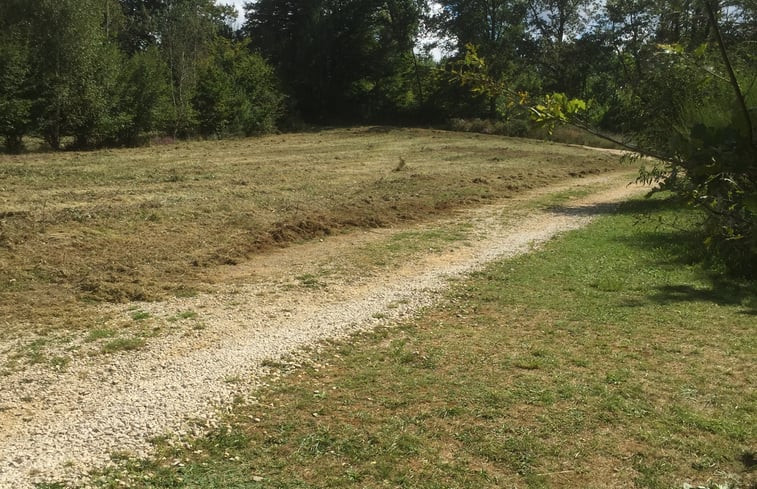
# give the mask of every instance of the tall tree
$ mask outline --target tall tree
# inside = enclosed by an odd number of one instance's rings
[[[511,80],[513,85],[523,85],[523,88],[534,88],[530,75],[533,71],[533,56],[536,52],[536,45],[529,39],[527,22],[528,4],[526,0],[444,0],[439,3],[441,8],[432,21],[441,37],[447,39],[451,46],[447,47],[458,56],[464,56],[467,44],[475,45],[480,55],[489,61],[488,68],[493,78]],[[488,115],[494,118],[497,114],[496,98],[489,97],[486,101]]]
[[[596,44],[597,38],[589,35],[590,23],[598,3],[593,0],[528,0],[529,18],[529,30],[538,46],[539,53],[535,60],[539,65],[543,90],[565,92],[575,96],[584,96],[583,90],[596,67],[604,63],[604,58],[593,58],[601,53]]]
[[[108,38],[105,24],[107,20],[106,11],[114,7],[110,1],[90,0],[30,0],[23,3],[20,14],[24,16],[28,31],[33,85],[32,89],[35,96],[32,113],[40,132],[53,148],[61,147],[62,136],[74,135],[76,145],[83,146],[107,139],[119,124],[113,109],[116,98],[116,83],[121,62],[120,54]]]
[[[159,20],[168,4],[165,0],[119,0],[123,18],[123,27],[118,36],[121,49],[128,55],[143,51],[157,44],[159,39]]]
[[[31,118],[32,94],[29,89],[31,71],[29,61],[29,42],[28,33],[19,15],[21,5],[19,0],[9,0],[0,4],[0,134],[3,138],[6,149],[11,152],[18,152],[22,147],[22,139],[29,129]]]
[[[669,70],[670,59],[662,55],[659,45],[679,46],[682,50],[691,51],[714,41],[711,21],[707,17],[704,0],[674,0],[670,2],[658,2],[651,0],[607,0],[606,7],[599,24],[602,35],[615,50],[618,69],[612,76],[616,89],[608,102],[609,110],[605,121],[606,127],[618,132],[628,132],[643,129],[647,132],[653,129],[665,135],[676,121],[677,114],[685,99],[692,94],[687,87],[700,92],[695,86],[688,87],[696,78],[688,76],[678,79]],[[719,23],[730,16],[745,20],[747,16],[744,7],[747,2],[712,0],[709,5]],[[722,24],[732,29],[723,32],[725,40],[733,39],[734,43],[728,46],[738,52],[736,41],[740,36],[737,26],[739,22]]]
[[[593,8],[598,6],[594,0],[528,0],[530,23],[538,33],[539,37],[554,46],[561,46],[564,42],[574,39],[585,32],[586,25],[591,16]]]
[[[216,6],[213,0],[166,0],[159,13],[158,26],[158,44],[170,70],[171,83],[172,133],[177,136],[184,137],[194,132],[197,125],[197,114],[192,105],[192,101],[195,96],[198,79],[198,68],[209,55],[209,50],[214,39],[221,33],[228,33],[229,17],[234,13],[227,8]]]
[[[260,0],[247,4],[244,31],[252,40],[252,45],[274,64],[289,93],[293,96],[297,109],[308,119],[322,121],[326,119],[358,120],[369,117],[383,106],[396,107],[415,86],[412,75],[412,50],[417,34],[421,9],[426,3],[416,0],[356,0],[348,2],[337,0]]]

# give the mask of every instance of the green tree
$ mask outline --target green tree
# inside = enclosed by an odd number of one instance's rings
[[[597,4],[592,0],[528,0],[530,22],[537,30],[540,38],[546,40],[550,45],[559,46],[585,32],[587,21]]]
[[[597,3],[592,0],[528,0],[528,20],[529,30],[538,48],[538,54],[535,58],[542,81],[542,88],[547,91],[565,92],[575,96],[584,96],[591,76],[603,68],[607,61],[606,53],[601,47],[600,39],[589,32],[590,23],[598,7]]]
[[[414,105],[421,99],[417,81],[412,50],[417,36],[421,10],[426,3],[415,0],[358,0],[350,2],[331,0],[292,1],[288,0],[260,0],[247,6],[244,31],[251,39],[253,48],[260,51],[275,67],[298,111],[308,119],[316,121],[333,120],[353,121],[370,119]]]
[[[226,66],[232,74],[236,91],[236,98],[234,120],[234,126],[238,132],[248,136],[273,131],[283,112],[284,96],[280,90],[279,83],[272,66],[267,63],[259,54],[251,53],[246,45],[236,44],[233,51],[232,63]]]
[[[689,51],[683,43],[656,44],[654,35],[646,33],[650,40],[637,46],[630,59],[644,54],[644,66],[634,88],[639,94],[629,110],[641,124],[628,130],[629,142],[614,140],[657,162],[650,170],[642,170],[640,180],[658,183],[658,190],[670,190],[682,200],[704,211],[706,218],[703,224],[704,243],[713,254],[722,257],[727,267],[736,272],[751,275],[757,274],[757,133],[754,116],[757,99],[757,57],[752,50],[739,49],[739,43],[750,43],[739,35],[726,36],[719,19],[727,12],[720,5],[700,0],[700,5],[709,20],[707,42]],[[472,46],[456,73],[459,80],[477,92],[509,97],[512,103],[530,104],[527,97],[514,91],[505,81],[490,77],[485,61]],[[544,96],[542,102],[531,105],[529,109],[538,121],[551,125],[562,121],[592,130],[581,116],[588,104],[558,93]],[[636,22],[645,16],[660,15],[661,9],[627,12],[626,23],[633,31],[640,25]],[[638,43],[641,39],[626,35],[618,41]],[[688,35],[680,40],[688,41]]]
[[[194,100],[194,106],[198,114],[200,132],[204,136],[248,135],[267,132],[273,129],[280,114],[283,98],[279,92],[273,70],[259,55],[251,53],[247,46],[219,38],[214,44],[212,54],[200,71],[197,93]]]
[[[30,127],[32,99],[28,89],[30,81],[29,48],[24,31],[15,16],[17,6],[14,1],[0,4],[0,134],[3,138],[6,150],[10,152],[18,152],[23,148],[22,139]]]
[[[476,46],[478,54],[489,61],[487,67],[490,76],[495,79],[508,79],[512,85],[523,89],[536,90],[539,84],[534,76],[535,72],[533,59],[537,52],[537,46],[528,35],[528,2],[524,0],[445,0],[440,2],[441,10],[431,21],[441,37],[449,40],[451,45],[447,47],[457,54],[455,59],[460,59],[465,56],[467,44]],[[484,101],[486,115],[493,118],[498,116],[497,98],[489,96]]]
[[[703,228],[707,247],[722,258],[733,272],[751,275],[757,275],[757,127],[754,116],[757,103],[757,57],[753,51],[741,51],[742,57],[732,56],[718,19],[723,13],[716,2],[702,0],[700,5],[708,19],[709,43],[702,44],[692,51],[681,44],[661,45],[665,57],[670,58],[665,73],[679,84],[674,92],[679,102],[665,111],[672,123],[667,132],[642,130],[638,132],[646,148],[651,148],[662,161],[651,170],[642,174],[642,179],[659,183],[660,189],[674,191],[681,199],[705,211],[706,217]]]
[[[119,104],[118,109],[124,116],[124,120],[119,132],[115,137],[114,142],[118,144],[134,145],[140,143],[142,135],[171,130],[173,121],[169,117],[172,108],[170,71],[167,64],[161,56],[157,47],[153,46],[133,54],[125,65],[120,78]]]
[[[129,56],[157,45],[160,37],[158,23],[169,3],[163,0],[119,0],[123,19],[122,27],[117,36],[121,50]]]
[[[608,0],[602,24],[603,34],[615,46],[618,69],[611,75],[615,88],[605,102],[608,110],[601,124],[625,135],[626,144],[643,155],[652,157],[659,163],[642,172],[641,179],[658,184],[659,189],[672,191],[681,199],[704,211],[706,218],[703,224],[704,241],[713,253],[724,258],[728,267],[741,273],[757,274],[757,149],[753,109],[757,104],[757,59],[753,47],[757,30],[747,28],[754,25],[754,1],[678,0],[667,2],[654,2],[646,0]]]
[[[87,146],[108,139],[118,128],[120,121],[114,110],[118,75],[121,63],[120,53],[108,38],[105,24],[107,20],[106,9],[113,7],[107,2],[92,0],[62,0],[54,2],[46,0],[30,0],[19,7],[18,13],[23,19],[29,46],[30,90],[33,95],[32,115],[37,129],[53,148],[60,148],[63,136],[74,136],[76,146]]]

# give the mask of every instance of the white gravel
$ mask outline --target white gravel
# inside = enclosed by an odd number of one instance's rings
[[[139,304],[155,317],[165,318],[180,311],[197,311],[206,328],[152,339],[142,351],[78,358],[60,372],[36,365],[0,378],[0,489],[25,489],[37,482],[53,480],[76,480],[86,484],[83,472],[108,464],[112,452],[127,452],[134,456],[150,455],[149,438],[166,434],[178,436],[213,425],[220,410],[227,408],[234,396],[266,381],[264,361],[277,359],[327,339],[341,338],[412,314],[434,302],[451,277],[459,277],[497,259],[523,253],[563,231],[579,228],[592,219],[589,205],[623,199],[643,190],[627,186],[628,175],[585,179],[591,185],[613,184],[611,189],[582,200],[573,213],[528,212],[510,224],[503,217],[507,204],[486,206],[458,216],[473,225],[477,238],[464,247],[433,253],[388,272],[330,282],[327,288],[313,290],[280,285],[294,275],[291,270],[268,270],[268,275],[279,280],[258,280],[221,293],[156,304]],[[331,248],[331,241],[307,245],[313,253]],[[294,256],[299,252],[296,246],[279,253]]]

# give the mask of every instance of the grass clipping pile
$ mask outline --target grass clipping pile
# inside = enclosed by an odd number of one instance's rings
[[[0,315],[6,319],[0,338],[13,336],[14,331],[80,330],[94,327],[96,320],[91,303],[162,299],[212,289],[214,268],[250,259],[251,254],[275,246],[359,227],[381,227],[404,221],[420,220],[468,205],[509,197],[519,192],[569,178],[617,168],[617,156],[599,154],[590,150],[542,142],[425,130],[372,131],[368,127],[230,141],[177,143],[148,148],[13,156],[0,156],[0,187],[4,190],[0,215]]]

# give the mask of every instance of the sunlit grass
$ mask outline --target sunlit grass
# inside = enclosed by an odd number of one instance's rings
[[[665,488],[690,486],[754,487],[756,397],[753,380],[757,291],[753,282],[736,282],[710,274],[689,254],[696,236],[685,229],[695,218],[663,209],[672,204],[661,200],[625,204],[620,212],[547,244],[541,251],[497,264],[458,284],[441,304],[414,320],[332,345],[314,356],[311,364],[254,393],[254,400],[240,403],[220,428],[181,447],[160,444],[155,460],[127,462],[101,479],[101,487],[119,487],[120,481],[135,487],[241,488],[406,487],[422,488],[581,487],[624,487]],[[675,227],[661,226],[657,217],[678,215]]]

